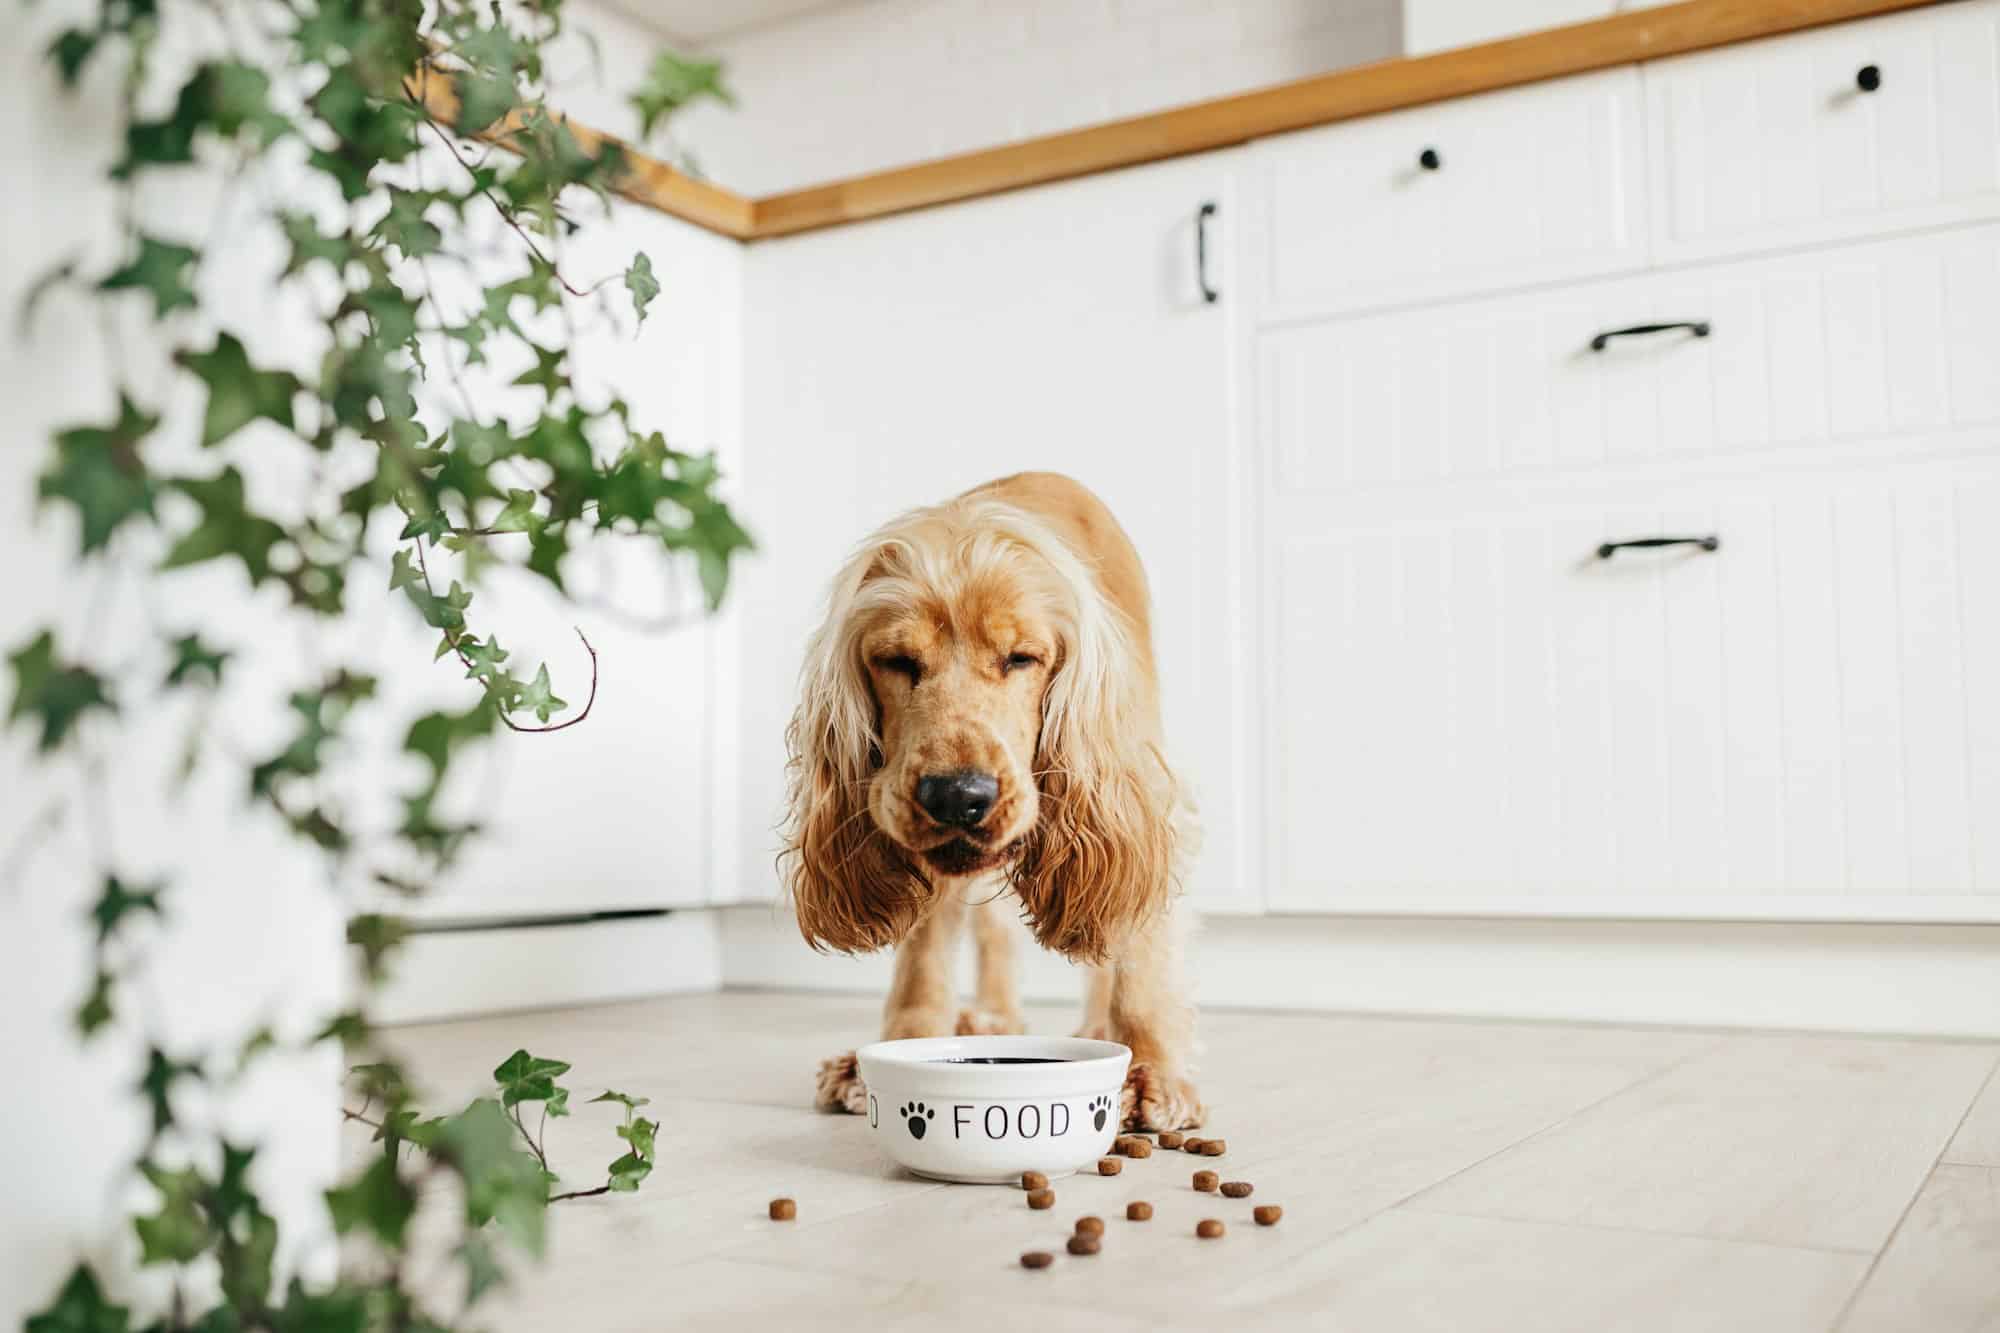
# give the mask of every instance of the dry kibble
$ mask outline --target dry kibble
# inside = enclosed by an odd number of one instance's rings
[[[770,1201],[768,1208],[769,1216],[772,1220],[784,1221],[793,1220],[796,1216],[797,1209],[795,1200],[789,1198],[777,1198]]]
[[[1153,1149],[1151,1142],[1143,1138],[1132,1138],[1127,1141],[1123,1151],[1124,1155],[1136,1159],[1145,1159],[1151,1156]]]
[[[1219,1178],[1216,1172],[1203,1170],[1195,1172],[1193,1176],[1192,1185],[1196,1191],[1212,1193],[1217,1190]]]
[[[1054,1261],[1054,1255],[1048,1252],[1040,1251],[1023,1252],[1019,1259],[1023,1268],[1034,1269],[1048,1268]]]
[[[1153,1208],[1149,1202],[1135,1201],[1128,1204],[1126,1212],[1127,1219],[1131,1221],[1150,1221],[1153,1215]]]
[[[1067,1240],[1067,1250],[1073,1255],[1094,1255],[1100,1252],[1101,1239],[1095,1235],[1074,1234]]]
[[[1196,1233],[1198,1237],[1206,1239],[1219,1238],[1225,1234],[1224,1224],[1218,1219],[1203,1219],[1197,1224]]]
[[[1101,1218],[1093,1215],[1088,1215],[1078,1219],[1074,1228],[1075,1233],[1079,1235],[1098,1237],[1102,1235],[1105,1229],[1105,1224]]]
[[[1049,1188],[1049,1180],[1045,1174],[1035,1171],[1024,1171],[1021,1178],[1021,1186],[1024,1190],[1031,1191],[1043,1190]]]
[[[1275,1226],[1281,1218],[1283,1211],[1281,1207],[1276,1205],[1261,1205],[1253,1208],[1253,1217],[1256,1223],[1261,1226]]]
[[[1182,1147],[1185,1137],[1180,1131],[1163,1131],[1158,1136],[1158,1145],[1164,1149],[1178,1149]]]
[[[1098,1174],[1105,1176],[1113,1176],[1119,1174],[1122,1169],[1122,1161],[1115,1157],[1100,1158],[1097,1164]]]
[[[1027,1202],[1030,1209],[1043,1210],[1051,1208],[1055,1202],[1055,1193],[1050,1189],[1044,1188],[1030,1191],[1027,1196]]]
[[[1200,1154],[1203,1139],[1193,1136],[1184,1136],[1179,1146],[1186,1152],[1190,1154]]]
[[[1202,1140],[1200,1151],[1203,1156],[1220,1156],[1226,1152],[1226,1140]]]
[[[1231,1181],[1220,1184],[1220,1194],[1230,1198],[1244,1198],[1250,1196],[1253,1191],[1253,1186],[1250,1182],[1238,1181]]]

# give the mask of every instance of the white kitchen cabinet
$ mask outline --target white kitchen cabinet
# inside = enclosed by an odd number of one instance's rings
[[[1262,141],[1250,149],[1259,301],[1270,318],[1297,317],[1415,302],[1436,297],[1635,268],[1646,263],[1644,146],[1639,71],[1626,67],[1351,121]]]
[[[1169,746],[1201,799],[1207,843],[1190,888],[1208,910],[1256,908],[1259,889],[1246,868],[1243,653],[1248,632],[1240,580],[1244,475],[1232,407],[1232,308],[1223,238],[1234,217],[1230,153],[1191,158],[761,245],[748,252],[747,481],[766,552],[745,590],[746,638],[741,694],[746,896],[766,897],[783,785],[782,729],[793,707],[797,663],[838,560],[873,526],[912,505],[934,503],[998,475],[1038,468],[1070,473],[1102,495],[1136,542],[1151,579]],[[1211,200],[1210,279],[1224,291],[1220,303],[1204,302],[1196,279],[1197,209]]]
[[[1682,260],[1990,217],[2000,206],[2000,0],[1966,0],[1656,62],[1643,66],[1649,127],[1655,252],[1661,260]]]
[[[1274,911],[2000,921],[2000,603],[1987,590],[2000,550],[2000,463],[1989,453],[1968,458],[1676,481],[1506,488],[1429,507],[1350,504],[1275,538],[1268,819]],[[1718,537],[1719,548],[1673,547],[1596,556],[1598,543],[1653,535]]]

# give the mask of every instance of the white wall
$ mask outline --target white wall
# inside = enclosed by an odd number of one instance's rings
[[[1655,7],[1673,0],[1402,0],[1402,54],[1415,56],[1599,18],[1618,12]]]
[[[707,175],[734,190],[764,194],[1142,113],[1394,56],[1401,40],[1400,0],[867,0],[720,41],[713,48],[740,100],[737,111],[705,110],[687,117],[679,135]]]

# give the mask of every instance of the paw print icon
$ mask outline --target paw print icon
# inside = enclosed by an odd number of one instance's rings
[[[1089,1108],[1094,1128],[1099,1131],[1104,1128],[1111,1102],[1108,1095],[1101,1094],[1090,1101]]]
[[[913,1138],[920,1140],[924,1137],[935,1112],[920,1101],[915,1101],[898,1108],[897,1115],[904,1118],[909,1132]]]

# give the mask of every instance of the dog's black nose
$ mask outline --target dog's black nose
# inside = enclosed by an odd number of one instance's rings
[[[995,776],[971,771],[927,776],[919,779],[916,788],[916,799],[926,812],[943,825],[971,829],[981,822],[997,799],[999,786]]]

